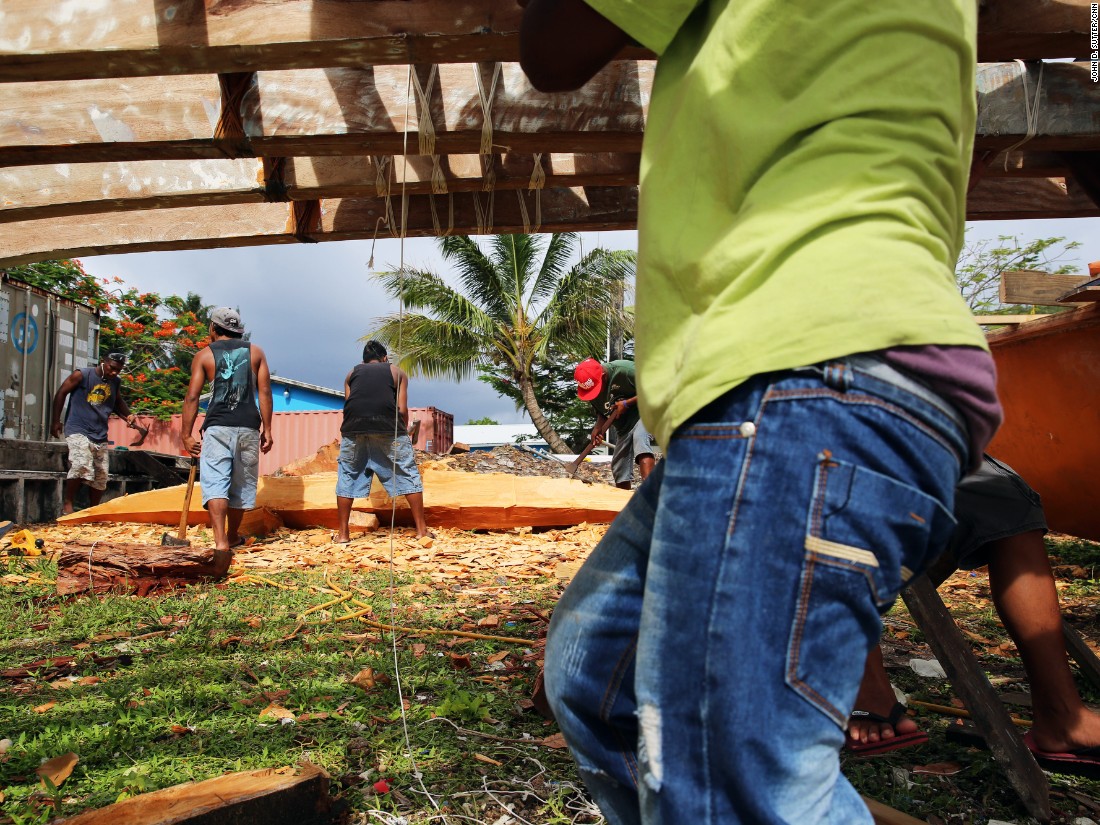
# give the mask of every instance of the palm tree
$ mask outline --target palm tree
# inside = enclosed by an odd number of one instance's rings
[[[632,332],[632,319],[622,309],[622,291],[635,269],[635,252],[594,249],[572,267],[567,266],[578,240],[574,233],[558,233],[545,242],[538,235],[494,235],[488,242],[487,254],[468,236],[451,236],[438,239],[444,261],[452,264],[459,288],[452,288],[437,274],[408,268],[376,275],[391,298],[401,300],[409,312],[384,316],[367,336],[380,339],[400,355],[400,364],[412,373],[460,380],[473,377],[482,364],[516,385],[535,428],[556,453],[571,451],[546,419],[536,397],[532,372],[534,365],[544,362],[551,347],[558,352],[589,354],[604,352],[609,326]]]

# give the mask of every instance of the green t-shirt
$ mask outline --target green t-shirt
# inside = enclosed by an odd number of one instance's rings
[[[615,402],[632,398],[637,395],[635,380],[635,362],[630,360],[616,360],[602,364],[605,375],[600,394],[590,402],[596,415],[610,416]],[[613,422],[612,427],[619,436],[630,434],[640,417],[637,404],[633,404]]]
[[[660,444],[697,410],[753,375],[901,345],[987,345],[956,288],[952,271],[962,241],[966,182],[975,125],[975,5],[972,0],[880,0],[871,4],[849,0],[586,0],[591,6],[659,55],[641,158],[636,350],[642,419]]]

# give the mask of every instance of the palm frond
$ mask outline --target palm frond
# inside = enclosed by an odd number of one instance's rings
[[[635,271],[635,253],[628,251],[611,251],[599,249],[589,254],[565,274],[536,321],[542,332],[542,347],[538,353],[542,356],[548,343],[578,352],[597,352],[602,350],[607,333],[607,324],[618,326],[629,335],[633,332],[633,315],[625,312],[623,308],[625,291]]]
[[[511,294],[510,301],[518,310],[526,312],[528,287],[534,273],[535,263],[542,245],[536,236],[524,234],[495,235],[490,239],[491,256],[502,276],[502,281],[506,281]]]
[[[448,285],[438,276],[430,272],[406,268],[402,270],[378,273],[374,276],[381,284],[390,297],[403,302],[406,307],[413,310],[425,310],[428,314],[450,323],[465,325],[475,329],[490,330],[495,324],[482,309],[462,294]]]
[[[477,366],[484,358],[485,340],[479,332],[464,325],[446,322],[420,314],[407,314],[403,316],[391,315],[379,319],[380,323],[364,335],[362,340],[377,338],[397,355],[398,363],[411,374],[460,380],[475,376]]]
[[[498,263],[486,255],[470,236],[445,236],[438,241],[443,259],[454,266],[456,274],[467,296],[481,307],[487,315],[502,323],[510,322],[513,310],[509,297],[511,295],[509,274],[502,271]]]
[[[577,243],[577,233],[555,233],[551,237],[546,249],[540,269],[531,289],[530,300],[532,305],[538,306],[551,296],[566,270],[566,266]]]

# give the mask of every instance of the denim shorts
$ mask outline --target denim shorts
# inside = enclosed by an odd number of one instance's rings
[[[206,507],[211,499],[227,499],[229,507],[235,509],[251,509],[255,507],[258,478],[260,438],[259,431],[251,428],[241,427],[211,426],[203,432],[199,469],[201,482],[203,506]]]
[[[390,496],[398,496],[422,492],[423,488],[421,478],[415,460],[415,452],[408,434],[400,434],[395,438],[391,433],[381,434],[362,434],[342,437],[338,463],[338,479],[335,495],[346,498],[364,498],[369,497],[374,474],[378,476]]]
[[[614,446],[611,464],[612,473],[616,484],[633,481],[634,466],[639,456],[647,455],[653,456],[652,437],[640,419],[629,433],[624,435],[617,434],[618,438]]]

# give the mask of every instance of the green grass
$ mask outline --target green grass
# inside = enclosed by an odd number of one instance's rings
[[[485,634],[531,639],[531,645],[401,633],[396,638],[353,621],[327,622],[342,606],[307,616],[297,635],[299,613],[334,598],[319,574],[285,574],[271,577],[292,590],[260,585],[195,586],[166,596],[57,599],[50,586],[4,587],[0,595],[0,669],[16,668],[47,657],[75,656],[70,675],[42,665],[31,678],[0,681],[0,736],[13,740],[0,767],[5,798],[0,808],[8,823],[35,822],[109,804],[126,796],[233,771],[290,765],[307,758],[333,775],[332,791],[351,814],[371,811],[414,819],[446,805],[480,821],[495,821],[505,812],[502,803],[518,805],[542,822],[596,821],[596,817],[574,818],[586,805],[575,789],[575,773],[567,753],[535,744],[556,729],[519,704],[529,697],[536,669],[531,653],[544,624],[515,602],[532,598],[534,608],[546,611],[558,593],[555,586],[517,595],[487,584],[472,595],[401,579],[393,589],[393,623],[417,628],[484,631],[475,622],[490,613],[500,616],[502,626]],[[72,776],[54,793],[43,790],[34,771],[43,760],[71,751],[81,758]],[[381,575],[334,579],[342,590],[353,586],[374,595],[364,599],[387,622],[391,611],[389,581]],[[289,725],[260,715],[272,699],[303,719]],[[363,691],[348,681],[366,667],[383,676],[373,689]],[[403,721],[394,670],[394,649],[406,708]],[[392,792],[376,794],[373,782],[388,779]],[[502,661],[488,661],[496,653],[508,653]]]
[[[0,583],[0,671],[59,656],[76,659],[67,672],[41,665],[29,679],[0,678],[0,737],[13,740],[0,762],[0,824],[38,823],[186,781],[206,779],[230,771],[287,766],[306,758],[331,773],[331,792],[346,821],[413,825],[441,821],[495,823],[506,814],[526,823],[597,823],[601,817],[582,792],[569,753],[537,744],[558,729],[526,708],[541,654],[540,636],[561,588],[551,579],[501,585],[494,575],[454,585],[403,577],[391,582],[387,574],[333,574],[332,584],[369,604],[377,621],[420,629],[474,632],[529,640],[524,644],[400,631],[395,636],[354,620],[335,622],[350,602],[298,617],[337,596],[319,570],[269,576],[283,587],[255,583],[195,586],[145,598],[116,595],[59,599],[52,589],[53,568],[39,559],[9,560],[7,572],[37,575],[42,582]],[[952,719],[922,710],[916,720],[932,736],[929,745],[874,759],[842,758],[843,770],[861,792],[927,822],[1029,821],[991,754],[945,740]],[[992,652],[1007,637],[989,602],[985,574],[978,574],[963,589],[942,591],[960,625],[994,644],[974,646],[980,661],[1002,691],[1027,690],[1016,651]],[[905,665],[910,657],[932,658],[918,629],[900,606],[887,619],[886,649],[892,681],[914,698],[944,706],[953,703],[950,682],[919,678]],[[1088,567],[1098,559],[1098,544],[1054,541],[1052,551],[1064,607],[1089,639],[1099,637],[1096,579],[1072,577],[1069,567]],[[1100,783],[1053,777],[1055,823],[1100,815],[1081,800],[1100,799]],[[70,751],[80,756],[74,772],[58,789],[43,788],[34,772],[42,761]],[[260,714],[272,700],[296,716],[293,725]],[[960,771],[945,777],[916,770],[933,763],[957,763]],[[368,667],[381,677],[365,691],[349,681]],[[1080,683],[1087,702],[1100,699],[1092,685]],[[498,628],[479,627],[479,618],[499,616]],[[386,779],[391,790],[379,794],[373,784]]]

